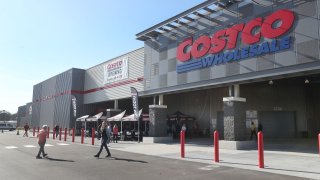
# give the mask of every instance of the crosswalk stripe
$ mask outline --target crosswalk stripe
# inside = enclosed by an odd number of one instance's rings
[[[45,144],[45,147],[54,146],[54,145],[49,144]]]
[[[19,147],[13,146],[7,146],[4,148],[9,149],[14,149]]]
[[[24,147],[29,148],[33,148],[37,146],[32,145],[24,145]]]
[[[56,143],[59,145],[64,146],[69,145],[71,144],[60,143]]]

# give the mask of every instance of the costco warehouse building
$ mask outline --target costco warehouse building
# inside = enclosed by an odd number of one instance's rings
[[[265,138],[290,138],[315,137],[320,129],[320,84],[319,35],[320,2],[316,0],[295,0],[281,1],[263,0],[217,1],[209,0],[145,30],[136,35],[137,39],[144,42],[144,47],[117,57],[86,70],[78,69],[71,69],[53,77],[34,86],[32,105],[32,114],[29,119],[32,126],[47,124],[52,128],[56,123],[63,127],[73,127],[76,118],[84,115],[107,111],[107,117],[124,110],[129,114],[133,113],[131,100],[130,87],[135,87],[139,93],[139,107],[150,113],[150,136],[161,137],[167,136],[167,117],[178,111],[193,117],[192,125],[188,121],[190,130],[195,123],[201,132],[211,131],[218,129],[225,140],[248,140],[249,126],[252,121],[263,125]],[[73,116],[72,100],[75,96],[77,101],[76,117]]]

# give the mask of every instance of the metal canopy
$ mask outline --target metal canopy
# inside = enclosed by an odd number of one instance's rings
[[[187,25],[192,22],[193,22],[200,18],[204,18],[206,19],[218,23],[215,19],[210,17],[210,15],[218,12],[230,6],[235,3],[240,2],[239,0],[208,0],[194,7],[175,16],[171,18],[141,32],[135,35],[138,40],[145,41],[151,39],[158,36],[160,34],[166,33],[171,31],[182,26],[187,26],[192,29],[194,30],[198,30],[197,28],[190,26]]]

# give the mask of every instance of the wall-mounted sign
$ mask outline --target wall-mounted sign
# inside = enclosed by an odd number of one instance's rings
[[[246,128],[250,128],[251,127],[251,123],[253,122],[257,128],[258,122],[258,114],[257,110],[247,110],[246,113]]]
[[[104,84],[106,84],[122,80],[128,78],[128,57],[126,57],[122,59],[119,59],[109,62],[108,63],[104,65]]]
[[[265,18],[261,17],[256,18],[246,23],[237,24],[229,28],[220,30],[216,32],[210,37],[206,35],[203,35],[193,41],[192,37],[186,39],[177,46],[177,59],[184,63],[177,65],[177,72],[180,73],[202,68],[210,67],[216,65],[224,64],[228,62],[238,61],[244,59],[279,51],[290,48],[290,37],[285,37],[278,39],[276,39],[288,32],[292,28],[295,19],[294,12],[290,10],[278,10]],[[241,37],[241,44],[247,45],[239,49],[235,49],[240,35]],[[271,41],[266,41],[259,44],[261,37],[271,39]],[[207,56],[208,54],[212,54],[212,56]],[[188,61],[193,58],[195,60]]]

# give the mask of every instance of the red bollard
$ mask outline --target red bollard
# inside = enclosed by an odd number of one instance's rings
[[[35,127],[33,127],[33,136],[35,136]]]
[[[84,129],[82,127],[81,132],[81,144],[85,143],[84,142]]]
[[[72,142],[76,141],[75,140],[75,128],[72,128]]]
[[[263,138],[263,134],[260,130],[260,132],[258,132],[258,154],[259,164],[259,168],[264,168],[264,149]]]
[[[53,128],[53,140],[55,140],[55,136],[56,132],[55,128]]]
[[[95,132],[95,128],[92,128],[92,145],[94,145]]]
[[[50,131],[50,127],[48,127],[47,136],[48,139],[49,137]]]
[[[319,157],[320,155],[320,132],[318,135],[318,140],[319,152]]]
[[[62,128],[60,128],[59,133],[59,140],[61,141],[62,132]]]
[[[67,128],[65,128],[64,141],[68,140],[67,139]]]
[[[180,133],[180,137],[181,149],[181,158],[184,158],[185,156],[185,131],[181,131]]]
[[[218,131],[214,131],[214,160],[215,162],[219,162],[219,135]]]

